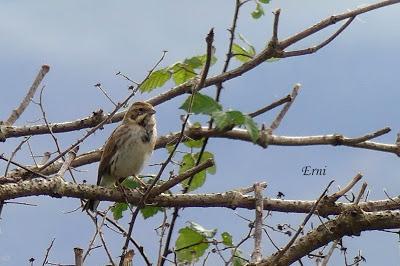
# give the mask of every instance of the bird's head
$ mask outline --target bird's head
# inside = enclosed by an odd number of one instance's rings
[[[129,109],[125,115],[123,121],[123,123],[128,124],[138,124],[144,127],[151,126],[153,126],[155,123],[154,115],[156,112],[151,104],[144,102],[136,102],[131,105]]]

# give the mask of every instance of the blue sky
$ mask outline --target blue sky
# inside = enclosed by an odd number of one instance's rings
[[[215,27],[215,44],[219,61],[211,70],[212,74],[220,73],[228,41],[228,32],[235,1],[84,1],[5,1],[0,1],[0,80],[2,85],[0,100],[0,119],[5,119],[24,95],[42,64],[49,64],[51,69],[45,80],[44,103],[50,122],[70,121],[88,115],[96,109],[112,110],[112,105],[93,85],[100,82],[115,101],[126,97],[128,83],[114,74],[120,71],[140,81],[165,50],[169,52],[162,65],[169,65],[184,58],[204,53],[205,47],[204,38],[211,27]],[[400,31],[394,29],[399,23],[400,6],[396,5],[365,14],[355,20],[349,28],[327,47],[313,55],[287,59],[264,64],[236,79],[226,82],[222,97],[224,107],[250,112],[289,93],[295,83],[302,83],[302,90],[282,124],[275,133],[281,135],[312,135],[340,133],[350,136],[357,136],[388,126],[392,128],[392,132],[380,138],[382,142],[393,143],[399,130],[398,100],[400,96],[398,67]],[[385,199],[384,188],[392,195],[399,195],[399,161],[393,154],[331,146],[299,147],[270,147],[266,149],[232,140],[211,140],[208,149],[216,154],[218,174],[209,177],[206,184],[199,192],[219,192],[250,185],[257,181],[267,181],[269,186],[265,192],[266,197],[274,197],[278,191],[283,191],[288,199],[315,199],[332,179],[336,180],[335,185],[343,185],[360,170],[369,186],[371,199]],[[85,248],[94,230],[88,217],[79,212],[64,214],[78,206],[78,201],[74,199],[55,200],[47,197],[36,197],[23,200],[41,205],[37,207],[6,205],[0,224],[0,265],[27,265],[30,256],[41,260],[52,238],[56,238],[50,257],[51,261],[71,264],[74,246]],[[305,1],[273,1],[265,7],[267,15],[256,21],[249,15],[254,7],[251,3],[241,11],[237,29],[260,51],[271,36],[272,10],[278,7],[282,8],[279,33],[280,38],[288,37],[330,15],[358,7],[373,1]],[[362,238],[346,238],[345,242],[352,256],[361,248],[369,265],[395,265],[399,258],[397,238],[393,235],[373,232],[362,234]],[[246,232],[247,225],[230,210],[187,209],[183,211],[177,229],[192,220],[208,228],[234,232],[234,240],[238,241]],[[182,111],[176,108],[186,99],[182,96],[157,108],[159,134],[179,130]],[[138,222],[135,236],[147,249],[149,254],[154,255],[155,228],[162,221],[158,218]],[[82,152],[101,146],[115,125],[111,125],[93,135],[80,147]],[[55,148],[49,136],[32,137],[31,143],[36,155]],[[296,227],[303,219],[302,215],[274,214],[268,224],[289,222]],[[16,124],[21,125],[37,120],[40,116],[40,109],[32,104]],[[82,167],[83,172],[77,172],[78,179],[95,183],[97,164]],[[301,176],[301,168],[305,165],[327,168],[327,176]],[[111,244],[114,256],[120,255],[121,238],[108,230],[106,237]],[[296,45],[297,48],[315,44],[334,31],[334,27]],[[85,133],[73,132],[57,135],[64,148]],[[97,251],[88,261],[88,265],[98,265],[107,261],[103,252]],[[1,152],[10,153],[20,140],[10,139],[0,145]],[[21,162],[32,163],[25,147],[16,159]],[[165,159],[165,151],[156,151],[150,162],[159,162]],[[256,118],[258,123],[270,122],[277,111]],[[171,87],[167,86],[150,94],[138,95],[136,99],[146,99]],[[266,239],[264,245],[265,254],[274,249]],[[238,210],[240,214],[252,219],[253,212]],[[215,87],[209,87],[203,91],[214,96]],[[159,169],[155,167],[148,167],[144,172],[155,173]],[[334,261],[342,264],[342,257],[335,253]],[[276,236],[278,242],[284,243],[287,239]],[[248,251],[252,245],[250,241],[244,249]],[[0,164],[0,172],[6,167]]]

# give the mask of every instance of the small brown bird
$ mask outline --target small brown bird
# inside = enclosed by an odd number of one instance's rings
[[[127,176],[137,176],[141,171],[145,163],[152,153],[154,148],[157,136],[155,114],[156,112],[151,104],[144,102],[134,102],[126,113],[121,124],[116,128],[106,142],[104,148],[99,165],[97,185],[107,187],[114,186],[117,181],[122,182]],[[99,203],[99,200],[88,200],[83,209],[88,210],[95,211]]]

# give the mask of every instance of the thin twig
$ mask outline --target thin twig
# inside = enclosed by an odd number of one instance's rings
[[[278,41],[278,30],[279,18],[281,10],[282,9],[278,9],[273,12],[274,16],[273,33],[271,41],[275,43]]]
[[[321,266],[327,266],[330,258],[331,258],[332,255],[339,241],[337,238],[332,244],[331,247],[328,252],[323,259],[320,265]]]
[[[287,102],[274,120],[269,128],[271,131],[271,132],[278,128],[282,120],[293,103],[297,95],[301,85],[300,84],[296,84],[293,89],[291,95],[291,101]]]
[[[102,87],[100,83],[97,84],[93,86],[97,88],[98,88],[115,107],[118,105],[111,99],[111,98],[107,93]]]
[[[23,100],[20,104],[17,109],[14,109],[9,117],[4,124],[9,125],[13,125],[15,122],[25,110],[26,108],[29,104],[41,82],[47,73],[49,72],[50,68],[48,65],[43,65],[41,68],[34,81]]]
[[[8,172],[10,164],[11,164],[11,159],[12,161],[18,151],[20,150],[23,145],[24,144],[28,141],[30,137],[25,137],[27,138],[24,138],[14,150],[11,155],[7,164],[6,167],[4,175],[4,177],[7,177]]]
[[[310,211],[307,215],[302,223],[292,238],[283,249],[279,251],[278,255],[274,258],[274,263],[276,263],[285,253],[293,244],[297,238],[301,233],[309,220],[314,213],[318,206],[319,202],[323,199],[327,192],[329,188],[334,181],[331,181],[323,192],[314,204]]]
[[[334,193],[327,198],[331,199],[334,202],[338,200],[338,199],[344,195],[354,187],[356,183],[360,181],[362,178],[362,174],[360,173],[358,173],[345,187]]]
[[[358,195],[354,203],[356,205],[358,205],[367,187],[367,183],[365,181],[362,185],[362,186]]]
[[[45,266],[47,263],[48,258],[50,251],[53,246],[55,239],[56,238],[53,238],[49,246],[46,250],[46,253],[43,261],[42,266]]]
[[[275,108],[279,106],[288,102],[292,101],[292,99],[291,95],[288,95],[260,109],[248,114],[249,116],[253,118],[258,116]]]
[[[9,162],[14,165],[36,176],[38,176],[47,179],[48,177],[38,172],[32,170],[25,166],[10,159],[1,154],[0,155],[0,159],[4,161]]]
[[[183,173],[173,177],[172,178],[161,185],[152,189],[149,197],[153,197],[158,195],[166,191],[180,183],[186,179],[214,165],[215,164],[213,160],[213,159],[210,158],[198,165],[190,169],[189,169]]]
[[[152,265],[152,264],[149,259],[144,250],[143,246],[142,246],[135,240],[131,237],[130,236],[130,240],[137,249],[141,255],[145,262],[148,266]],[[124,236],[128,234],[127,233],[125,229],[123,228],[115,221],[101,212],[97,212],[97,214],[103,217],[105,217],[106,221],[113,225],[116,229],[117,228]]]
[[[79,149],[79,146],[76,146],[76,147],[68,152],[65,160],[62,166],[58,172],[58,176],[63,177],[65,173],[69,168],[73,160],[74,160]]]
[[[281,58],[285,58],[289,57],[305,55],[314,53],[330,43],[332,41],[342,32],[351,24],[355,17],[355,16],[348,19],[345,24],[340,27],[336,32],[323,42],[316,46],[305,49],[293,51],[283,52],[282,56],[279,57]]]

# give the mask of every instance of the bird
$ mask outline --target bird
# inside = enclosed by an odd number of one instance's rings
[[[156,112],[151,104],[139,101],[132,104],[124,116],[122,122],[112,133],[106,142],[101,157],[98,170],[97,186],[112,187],[121,182],[126,178],[130,176],[138,177],[144,165],[151,155],[154,149],[157,137],[156,121],[155,116]],[[88,210],[95,212],[100,201],[89,199],[83,207],[83,211]]]

